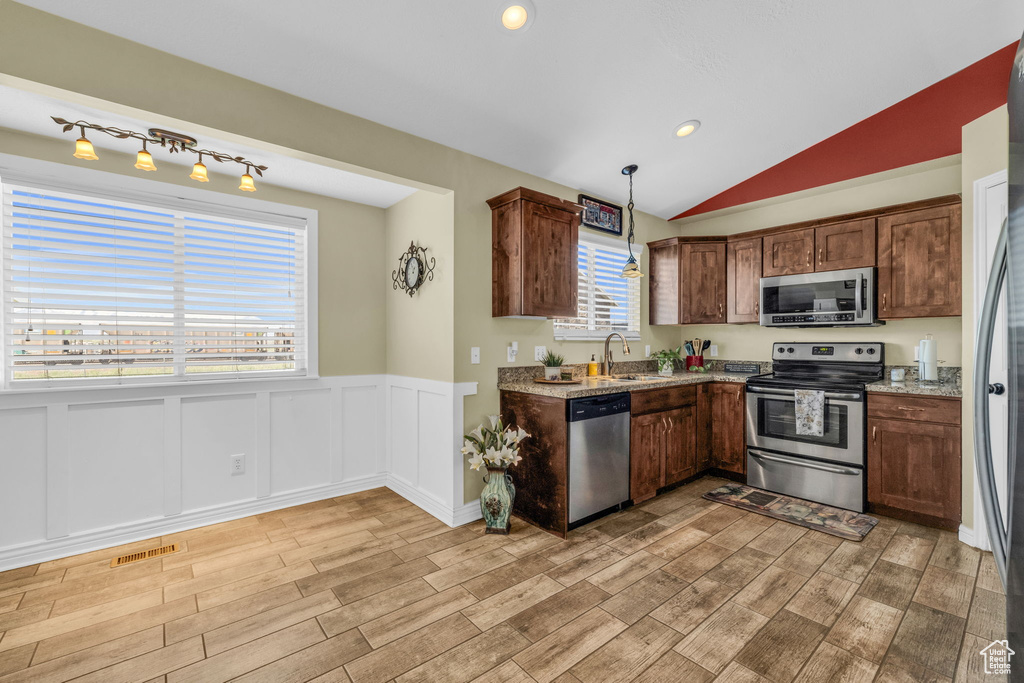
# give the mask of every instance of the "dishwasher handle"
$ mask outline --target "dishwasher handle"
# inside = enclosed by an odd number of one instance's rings
[[[617,394],[602,395],[568,400],[568,422],[575,422],[630,412],[630,393],[615,393]]]

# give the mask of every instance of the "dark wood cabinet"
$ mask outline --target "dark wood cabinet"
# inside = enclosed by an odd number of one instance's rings
[[[728,323],[757,323],[760,319],[759,303],[760,295],[759,281],[762,273],[762,238],[730,239],[727,243],[726,271],[727,277],[727,287],[726,302]]]
[[[874,217],[860,220],[836,223],[815,228],[815,243],[817,251],[815,267],[815,271],[830,271],[874,266],[876,262],[876,226]]]
[[[520,187],[488,200],[492,213],[492,316],[574,317],[577,313],[578,289],[578,231],[580,206],[572,202]]]
[[[680,252],[681,264],[681,324],[722,323],[726,322],[725,310],[726,302],[726,242],[721,242],[682,243]]]
[[[698,471],[702,471],[712,466],[712,425],[711,421],[712,413],[712,384],[706,383],[697,386],[696,399],[696,462]]]
[[[960,399],[868,395],[868,500],[870,508],[876,512],[950,529],[956,529],[961,519],[961,438]]]
[[[649,244],[649,324],[654,325],[676,325],[680,323],[680,244],[676,241]]]
[[[878,299],[879,317],[883,319],[953,316],[961,316],[961,205],[957,204],[888,215],[878,219]]]
[[[745,400],[745,385],[741,383],[718,382],[711,385],[711,466],[743,476],[746,472]]]
[[[767,277],[814,272],[815,268],[814,260],[815,238],[815,232],[813,228],[768,234],[763,236],[763,265],[762,269],[763,277]]]
[[[635,503],[653,497],[659,488],[672,485],[697,474],[697,387],[686,386],[633,392],[631,403],[630,450],[631,466],[630,495]]]

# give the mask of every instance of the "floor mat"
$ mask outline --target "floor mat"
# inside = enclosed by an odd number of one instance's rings
[[[705,499],[739,508],[854,541],[861,541],[878,522],[876,518],[850,511],[779,494],[771,493],[745,485],[729,484],[704,494]]]

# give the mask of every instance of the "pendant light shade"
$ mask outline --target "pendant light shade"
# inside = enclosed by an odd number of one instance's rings
[[[75,152],[73,156],[76,158],[86,160],[97,160],[98,158],[94,150],[92,143],[83,136],[76,140]]]
[[[206,166],[201,161],[194,164],[194,165],[190,178],[199,182],[209,182]]]
[[[629,176],[629,202],[627,206],[629,217],[629,228],[627,238],[627,245],[629,252],[629,257],[622,270],[620,277],[631,279],[642,278],[643,274],[632,252],[631,247],[635,240],[634,235],[634,220],[633,211],[634,207],[633,196],[633,175],[638,169],[638,165],[632,164],[622,169],[622,174]]]
[[[134,166],[139,170],[148,171],[156,171],[157,169],[149,152],[144,149],[138,152],[137,156],[137,160]]]
[[[241,176],[241,181],[238,189],[244,191],[251,192],[255,192],[256,190],[252,176],[247,173]]]

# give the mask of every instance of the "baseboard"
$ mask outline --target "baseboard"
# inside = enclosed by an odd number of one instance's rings
[[[454,526],[461,526],[483,518],[479,499],[476,499],[463,505],[455,510],[454,515]]]
[[[11,569],[135,542],[253,515],[380,487],[387,485],[387,475],[379,474],[348,481],[304,489],[259,499],[199,510],[169,517],[162,517],[131,524],[11,547],[0,551],[0,571]]]
[[[987,534],[976,535],[974,529],[960,525],[958,532],[958,539],[965,544],[979,549],[985,551],[990,551],[991,549]]]
[[[448,506],[442,501],[428,493],[418,490],[402,479],[393,475],[388,475],[386,486],[395,492],[449,526],[454,528],[482,518],[478,499],[454,509]]]

